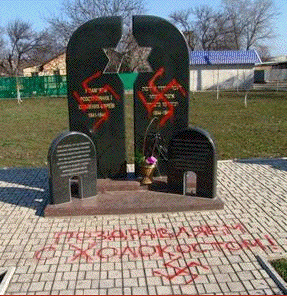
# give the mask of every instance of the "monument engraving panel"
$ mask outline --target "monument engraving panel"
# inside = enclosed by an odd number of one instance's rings
[[[71,201],[71,184],[76,180],[78,184],[79,198],[85,198],[94,196],[98,193],[96,188],[97,182],[96,153],[94,144],[88,136],[82,133],[76,132],[65,132],[58,136],[51,144],[48,155],[49,171],[49,180],[51,199],[51,204],[58,204]]]
[[[150,133],[162,139],[160,151],[155,152],[161,174],[167,174],[167,145],[174,133],[188,126],[189,94],[189,62],[188,49],[184,38],[177,28],[167,21],[161,18],[153,16],[133,16],[133,34],[139,46],[152,48],[148,61],[153,71],[146,73],[139,73],[134,86],[134,107],[135,135],[135,152],[136,156],[142,150],[145,131],[151,121],[155,116],[157,119],[157,124],[153,125]],[[136,164],[136,171],[138,171],[139,164]]]
[[[122,35],[122,21],[120,17],[106,17],[92,20],[79,27],[73,34],[69,42],[67,50],[67,78],[70,130],[82,132],[88,135],[93,141],[97,149],[98,177],[101,178],[112,177],[116,175],[123,169],[123,175],[126,160],[125,145],[124,107],[123,84],[117,73],[107,73],[106,70],[109,60],[103,49],[116,47]]]
[[[197,178],[196,185],[196,195],[200,197],[214,198],[216,193],[216,152],[213,140],[207,132],[198,128],[188,128],[179,132],[171,139],[168,150],[169,161],[168,184],[171,191],[180,193],[182,194],[184,190],[184,176],[186,172],[191,171],[195,173]]]

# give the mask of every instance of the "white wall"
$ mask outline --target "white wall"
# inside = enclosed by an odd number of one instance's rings
[[[229,66],[223,65],[218,68],[217,66],[199,65],[195,65],[190,68],[190,91],[197,91],[217,89],[217,85],[219,84],[219,89],[245,89],[250,87],[253,83],[254,73],[254,69],[252,66],[240,65],[235,65]]]

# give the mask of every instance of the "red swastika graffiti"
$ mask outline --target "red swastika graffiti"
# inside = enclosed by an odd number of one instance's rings
[[[154,275],[162,276],[168,279],[168,280],[172,280],[181,275],[190,275],[191,277],[192,278],[185,282],[188,284],[194,281],[198,276],[198,274],[190,272],[190,268],[193,267],[197,266],[207,270],[210,268],[206,266],[194,261],[189,262],[191,263],[186,264],[186,266],[182,268],[174,265],[172,263],[177,260],[183,258],[180,256],[176,258],[166,263],[164,263],[164,266],[167,268],[173,268],[175,271],[175,273],[171,275],[167,274],[163,274],[162,272],[158,270],[154,271],[153,272]]]
[[[93,262],[93,258],[86,252],[92,249],[97,245],[95,244],[97,243],[93,242],[89,244],[87,249],[83,249],[79,247],[72,244],[69,244],[74,250],[78,252],[79,253],[75,254],[71,260],[72,261],[73,261],[78,258],[80,259],[82,256],[85,260],[86,258],[86,262]]]
[[[138,91],[138,96],[144,105],[146,109],[148,112],[149,116],[152,116],[152,113],[158,102],[162,101],[162,102],[166,104],[167,108],[167,112],[166,113],[161,119],[159,123],[161,127],[165,125],[166,121],[171,118],[174,114],[174,107],[166,97],[166,93],[171,90],[176,90],[180,92],[183,96],[186,96],[187,94],[184,88],[180,85],[176,79],[172,79],[161,91],[158,88],[155,83],[158,78],[163,76],[164,72],[164,68],[162,66],[155,74],[148,83],[148,86],[151,91],[152,94],[155,95],[155,99],[151,102],[148,102],[142,91]]]
[[[92,104],[97,103],[102,111],[102,115],[95,122],[93,126],[93,131],[95,131],[106,121],[107,121],[110,115],[110,111],[107,107],[102,101],[100,97],[100,96],[104,94],[109,93],[117,100],[119,101],[120,97],[109,84],[106,84],[95,92],[94,93],[88,84],[93,81],[101,77],[102,73],[101,71],[97,71],[96,73],[86,79],[82,82],[82,86],[86,93],[91,96],[91,99],[87,102],[84,101],[82,97],[77,93],[79,92],[74,91],[73,94],[77,101],[81,110],[85,112],[91,108]]]

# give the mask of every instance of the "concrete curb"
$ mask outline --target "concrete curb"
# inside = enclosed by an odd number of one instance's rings
[[[282,258],[283,256],[278,257],[280,256],[275,257],[265,258],[259,255],[257,255],[256,258],[261,266],[268,274],[276,284],[282,291],[284,294],[282,295],[287,295],[287,285],[286,283],[276,271],[269,262],[270,260],[274,260]]]
[[[6,290],[13,275],[16,269],[15,267],[6,267],[8,268],[2,267],[4,268],[0,268],[0,275],[1,275],[5,274],[1,282],[0,283],[0,295],[5,295]]]

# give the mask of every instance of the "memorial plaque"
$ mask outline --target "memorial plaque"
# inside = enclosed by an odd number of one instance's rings
[[[169,163],[168,182],[168,186],[171,191],[182,194],[184,193],[185,181],[185,173],[192,171],[196,174],[197,179],[196,184],[196,195],[200,197],[214,198],[216,193],[216,155],[214,142],[206,131],[198,128],[187,128],[177,133],[170,141],[168,152]]]
[[[167,174],[167,146],[172,136],[180,130],[188,126],[189,98],[189,62],[188,49],[184,38],[177,28],[167,21],[161,18],[153,16],[133,16],[133,34],[139,46],[152,48],[148,60],[153,72],[139,73],[134,86],[134,97],[135,155],[141,154],[143,150],[144,135],[149,124],[153,121],[148,132],[147,139],[147,149],[144,154],[150,154],[155,140],[158,141],[158,149],[155,149],[154,153],[158,160],[159,169],[161,174]],[[140,170],[136,162],[136,173]]]
[[[105,53],[105,49],[110,49],[116,47],[122,35],[122,22],[120,17],[105,17],[92,20],[79,27],[73,34],[69,42],[67,49],[67,79],[69,114],[70,130],[82,132],[88,135],[93,141],[96,147],[97,153],[98,178],[114,177],[122,172],[125,174],[126,155],[125,150],[124,103],[124,95],[123,84],[117,73],[110,73],[112,66],[108,58]]]
[[[72,192],[72,185],[76,180],[78,184],[78,194],[79,198],[85,198],[97,195],[96,187],[97,183],[96,150],[93,141],[85,134],[77,132],[65,132],[58,136],[51,144],[48,155],[49,173],[49,180],[51,199],[51,204],[59,204],[71,201]]]

